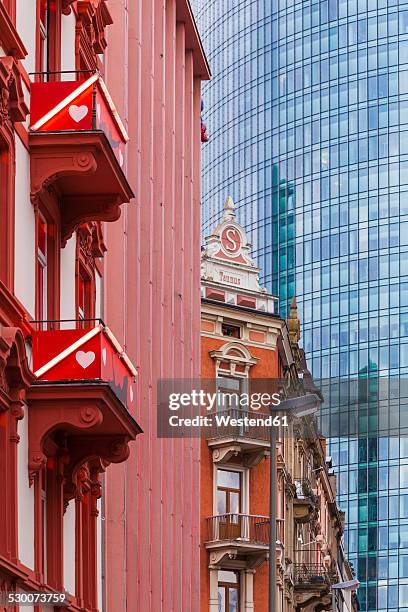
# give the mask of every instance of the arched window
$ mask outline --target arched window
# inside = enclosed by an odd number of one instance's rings
[[[14,187],[14,182],[12,156],[11,152],[14,148],[11,143],[4,138],[0,136],[0,217],[2,221],[0,225],[0,280],[12,291],[14,251],[14,199],[13,195]]]

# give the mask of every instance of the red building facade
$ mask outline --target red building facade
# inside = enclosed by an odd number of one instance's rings
[[[200,370],[199,336],[200,318],[200,125],[201,81],[210,77],[188,1],[184,0],[126,2],[122,0],[111,5],[114,23],[110,29],[106,76],[109,87],[120,95],[115,99],[130,136],[128,148],[128,174],[136,195],[133,203],[118,222],[106,228],[108,255],[106,273],[107,289],[106,312],[115,332],[138,367],[138,419],[144,431],[125,466],[116,466],[107,477],[106,518],[110,525],[107,547],[108,562],[106,587],[108,610],[116,610],[125,599],[128,611],[145,610],[160,611],[199,610],[199,440],[161,440],[156,438],[156,383],[159,378],[198,378]]]
[[[0,591],[14,593],[49,591],[66,593],[69,610],[149,610],[193,609],[198,598],[198,517],[192,492],[186,494],[171,466],[175,461],[192,490],[198,486],[198,446],[155,440],[154,404],[156,378],[180,372],[187,377],[199,370],[199,203],[200,81],[209,74],[187,1],[130,3],[101,0],[6,0],[0,3],[0,179],[0,466],[4,489],[0,504]],[[183,557],[183,564],[169,574],[168,566]],[[144,445],[132,443],[144,428]],[[32,612],[54,608],[32,605]],[[126,461],[129,468],[110,471]]]

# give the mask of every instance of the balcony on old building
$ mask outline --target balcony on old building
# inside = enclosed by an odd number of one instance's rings
[[[306,562],[304,563],[295,563],[293,566],[293,580],[295,587],[299,587],[301,588],[310,586],[315,587],[326,587],[331,584],[327,569],[324,565],[317,563]]]
[[[59,204],[61,215],[61,237],[63,246],[76,227],[81,223],[93,220],[114,221],[120,216],[120,206],[131,199],[134,195],[126,177],[126,147],[128,136],[108,90],[98,72],[76,72],[73,79],[71,73],[39,74],[40,80],[31,85],[31,99],[29,139],[31,171],[31,196],[34,203],[39,198],[55,197]]]
[[[89,459],[98,459],[105,466],[112,462],[122,462],[129,456],[129,443],[142,431],[135,419],[136,391],[135,378],[137,373],[129,358],[109,328],[100,320],[89,322],[57,322],[47,323],[49,329],[43,329],[44,323],[35,323],[32,335],[32,367],[36,380],[27,392],[29,427],[29,471],[32,480],[50,457],[64,455],[64,470],[68,488],[72,475],[79,466]]]
[[[213,418],[211,427],[206,428],[206,434],[208,446],[213,450],[213,463],[224,463],[229,461],[233,457],[239,456],[246,467],[252,467],[260,463],[262,459],[269,455],[270,451],[270,434],[268,429],[263,425],[256,424],[256,420],[267,415],[263,415],[258,412],[252,412],[243,410],[239,408],[230,408],[230,409],[218,412],[212,415]],[[247,424],[234,424],[239,419],[244,419]]]
[[[310,612],[315,609],[315,604],[321,605],[326,604],[331,605],[331,600],[330,589],[332,581],[326,567],[318,563],[307,562],[303,563],[295,563],[292,567],[292,576],[295,592],[295,600],[297,605],[297,609],[301,609]],[[330,609],[325,607],[320,609]]]
[[[207,518],[207,540],[205,545],[210,554],[210,565],[214,567],[234,567],[243,562],[246,568],[255,568],[262,564],[268,557],[270,536],[270,518],[266,516],[228,513]],[[276,545],[277,555],[281,558],[284,545],[284,521],[278,518],[276,534],[277,538]]]
[[[305,523],[310,521],[317,511],[318,502],[318,498],[313,490],[311,480],[307,478],[294,479],[295,492],[295,496],[293,500],[294,519],[298,523]]]

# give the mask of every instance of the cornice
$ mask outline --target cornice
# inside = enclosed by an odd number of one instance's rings
[[[4,52],[8,55],[10,55],[17,59],[24,59],[28,53],[7,11],[3,2],[0,2],[0,41]]]

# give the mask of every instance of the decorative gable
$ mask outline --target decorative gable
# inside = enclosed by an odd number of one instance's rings
[[[223,218],[210,236],[206,237],[201,263],[201,275],[203,286],[203,297],[244,307],[262,310],[275,313],[277,309],[277,300],[268,294],[266,290],[259,283],[259,270],[249,253],[250,247],[245,230],[236,220],[235,206],[230,196],[225,200]]]

